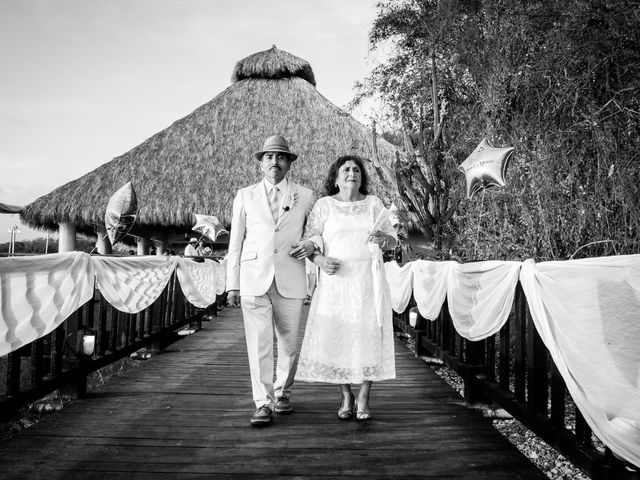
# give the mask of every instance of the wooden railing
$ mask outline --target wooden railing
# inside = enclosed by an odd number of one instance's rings
[[[518,284],[514,304],[509,319],[498,334],[478,342],[468,341],[457,334],[450,316],[446,301],[437,319],[429,322],[418,315],[414,329],[410,323],[410,309],[416,305],[413,298],[403,314],[394,314],[394,327],[414,338],[416,355],[438,358],[461,376],[464,382],[464,398],[467,403],[497,404],[595,479],[617,480],[621,479],[636,480],[640,478],[636,470],[626,468],[626,464],[614,457],[606,447],[603,452],[594,445],[594,438],[590,429],[566,390],[565,384],[533,324],[522,287]]]
[[[176,331],[190,322],[201,322],[203,314],[208,310],[215,316],[216,308],[215,304],[207,310],[195,308],[185,299],[174,272],[166,288],[154,303],[138,314],[127,314],[118,311],[109,304],[96,288],[93,298],[82,306],[51,333],[11,353],[1,360],[0,374],[6,377],[4,391],[0,390],[0,421],[7,421],[21,408],[58,389],[63,389],[73,397],[85,395],[87,387],[87,375],[147,346],[160,350],[179,338]],[[81,353],[82,334],[89,331],[95,335],[95,349],[93,355],[88,356]]]

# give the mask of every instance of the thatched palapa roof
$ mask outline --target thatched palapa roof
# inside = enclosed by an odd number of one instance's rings
[[[96,226],[103,226],[105,208],[111,195],[126,182],[133,182],[140,207],[137,220],[132,233],[144,236],[156,233],[188,232],[195,223],[194,213],[215,215],[226,225],[230,224],[233,199],[237,190],[259,180],[262,175],[253,153],[261,148],[265,138],[274,134],[283,134],[299,157],[292,167],[288,178],[313,189],[318,196],[322,196],[322,183],[330,165],[339,155],[356,154],[372,159],[372,132],[316,91],[314,74],[308,62],[273,46],[271,49],[253,54],[238,62],[234,68],[231,85],[210,101],[126,153],[41,197],[23,209],[20,216],[32,226],[55,229],[59,223],[67,221],[74,223],[80,233],[94,234]],[[377,147],[380,160],[390,166],[394,160],[394,147],[378,138]],[[373,193],[382,194],[382,187],[371,172]]]
[[[13,214],[20,213],[24,207],[20,206],[12,205],[1,203],[0,204],[0,213],[9,214]]]

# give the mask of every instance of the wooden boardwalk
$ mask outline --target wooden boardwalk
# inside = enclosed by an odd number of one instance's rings
[[[479,412],[467,409],[454,391],[397,340],[397,380],[373,384],[371,407],[375,418],[368,423],[344,422],[336,418],[340,393],[335,385],[297,383],[293,391],[294,415],[274,417],[274,424],[267,428],[251,428],[248,421],[253,408],[240,310],[227,308],[200,331],[172,345],[169,349],[145,362],[143,366],[115,379],[0,445],[0,479],[126,479],[289,478],[373,478],[542,479],[546,477],[483,419]]]

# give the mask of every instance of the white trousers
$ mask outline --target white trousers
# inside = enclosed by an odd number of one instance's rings
[[[274,281],[267,292],[260,296],[241,296],[241,305],[243,314],[248,355],[252,385],[253,399],[257,408],[265,404],[273,409],[277,397],[290,395],[290,389],[293,383],[297,363],[298,347],[297,349],[298,335],[303,299],[282,297],[278,292]],[[276,379],[274,384],[274,330],[277,344],[277,356]]]

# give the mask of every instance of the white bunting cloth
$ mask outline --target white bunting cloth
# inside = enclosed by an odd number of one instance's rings
[[[406,270],[411,269],[413,273],[413,294],[421,316],[430,320],[436,320],[446,297],[448,301],[448,309],[457,332],[466,339],[477,341],[497,333],[507,320],[511,310],[521,265],[521,262],[511,262],[491,261],[462,264],[453,261],[437,262],[420,260],[406,264],[401,270],[394,261],[386,265],[387,273],[391,272],[392,298],[403,299],[398,304],[402,309],[396,311],[403,312],[411,294],[411,286],[407,279],[411,277]]]
[[[636,466],[640,466],[640,255],[631,255],[556,262],[505,262],[493,261],[472,263],[413,261],[400,268],[391,264],[386,265],[393,300],[408,297],[411,293],[408,269],[413,271],[413,293],[421,315],[432,320],[436,318],[446,297],[456,332],[470,340],[480,340],[498,332],[507,320],[512,305],[518,278],[522,284],[535,326],[559,370],[571,395],[594,433],[617,455]],[[403,312],[407,305],[396,300],[397,312]]]
[[[217,263],[213,260],[208,259],[203,262],[196,262],[190,259],[182,258],[177,257],[177,275],[180,286],[187,300],[195,306],[199,308],[205,308],[215,302],[216,298],[216,288],[218,273]]]
[[[460,335],[469,340],[476,341],[481,340],[497,333],[508,319],[512,306],[521,266],[520,262],[485,261],[466,264],[459,264],[455,262],[449,262],[449,277],[447,283],[447,291],[448,307],[455,329]]]
[[[557,262],[504,262],[494,261],[471,263],[416,261],[401,267],[394,263],[385,264],[393,307],[398,313],[406,310],[412,291],[422,317],[433,320],[437,318],[446,297],[454,325],[459,335],[471,340],[480,340],[498,332],[509,316],[518,277],[525,292],[534,324],[565,381],[567,388],[592,430],[613,452],[631,463],[640,466],[640,255],[632,255]],[[189,301],[200,308],[214,302],[216,293],[222,293],[220,282],[214,279],[224,276],[225,265],[210,261],[199,263],[175,257],[93,257],[81,252],[0,259],[0,355],[4,355],[51,332],[78,308],[92,298],[95,280],[102,294],[109,303],[122,312],[136,313],[147,307],[159,297],[177,266],[179,282]]]
[[[640,255],[631,255],[553,262],[534,263],[531,259],[523,264],[520,278],[535,326],[562,376],[572,397],[592,430],[613,452],[636,466],[640,466]]]
[[[385,295],[390,295],[385,275],[382,251],[378,245],[373,243],[369,243],[368,248],[371,254],[371,271],[373,282],[373,297],[377,323],[378,327],[382,327],[384,323],[384,319],[390,314],[389,310],[390,306],[390,297],[385,299]]]
[[[214,303],[221,283],[216,279],[224,276],[224,267],[211,260],[201,263],[176,257],[154,256],[109,257],[93,256],[80,252],[68,252],[56,254],[0,259],[0,356],[5,355],[51,332],[76,310],[93,297],[95,284],[106,300],[115,308],[126,313],[138,313],[152,304],[161,295],[178,263],[189,265],[178,270],[179,281],[187,299],[200,309]]]
[[[2,259],[0,266],[0,357],[51,332],[78,308],[91,299],[94,293],[94,272],[90,257],[87,253],[71,252],[30,257],[19,257]]]
[[[221,295],[225,293],[226,287],[226,271],[227,261],[226,257],[217,262],[216,263],[216,295]]]
[[[390,285],[391,297],[391,305],[394,311],[399,312],[404,312],[411,298],[413,282],[413,274],[412,263],[408,263],[401,267],[395,262],[388,262],[384,264],[387,281]]]
[[[445,299],[447,292],[447,286],[451,269],[457,262],[437,262],[420,260],[412,263],[413,277],[413,292],[415,300],[421,316],[426,319],[433,320],[437,319]]]
[[[97,256],[91,258],[95,268],[97,286],[104,297],[113,307],[123,312],[133,314],[142,311],[154,302],[160,295],[166,286],[176,266],[177,257],[156,256],[106,257]]]

